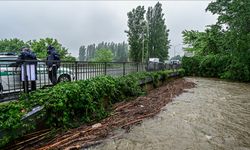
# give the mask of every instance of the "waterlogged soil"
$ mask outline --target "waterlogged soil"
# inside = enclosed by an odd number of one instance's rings
[[[172,102],[166,105],[159,114],[152,118],[144,120],[142,124],[131,128],[129,133],[124,134],[122,129],[113,133],[118,137],[111,137],[100,144],[87,149],[96,150],[147,150],[182,150],[186,149],[195,150],[208,150],[215,149],[250,150],[250,84],[230,82],[212,79],[198,78],[186,78],[187,81],[196,83],[196,87],[188,90],[184,93],[175,98]],[[161,93],[157,93],[159,89],[152,91],[159,98],[159,94],[165,95]]]
[[[59,134],[53,139],[48,142],[41,141],[35,144],[31,144],[27,143],[22,149],[82,149],[87,148],[91,146],[100,144],[101,143],[105,143],[107,139],[115,139],[124,135],[129,132],[132,126],[139,125],[146,118],[150,118],[154,116],[159,113],[164,106],[171,101],[174,97],[183,93],[185,88],[186,89],[192,88],[196,85],[192,82],[180,78],[168,81],[162,86],[152,90],[148,92],[146,96],[142,96],[134,99],[128,102],[122,102],[115,105],[113,113],[107,118],[101,121],[94,124],[86,125],[80,127],[75,129],[72,129],[65,133]],[[109,149],[108,143],[106,148]],[[110,147],[116,148],[115,145]]]

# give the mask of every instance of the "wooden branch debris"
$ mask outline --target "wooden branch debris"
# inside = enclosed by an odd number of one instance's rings
[[[178,79],[164,86],[157,89],[153,90],[146,96],[140,97],[132,101],[126,102],[122,102],[113,107],[114,111],[112,115],[107,118],[103,119],[100,123],[97,123],[93,125],[85,125],[75,129],[72,129],[64,134],[60,134],[48,143],[42,147],[34,145],[35,149],[43,150],[52,149],[77,149],[84,148],[98,144],[103,142],[105,137],[107,137],[109,132],[117,128],[127,128],[131,126],[141,122],[145,119],[153,116],[160,112],[162,108],[169,102],[170,102],[172,97],[181,93],[184,88],[192,88],[191,83],[192,82],[188,82],[183,79]],[[22,144],[28,143],[29,144],[37,141],[36,140],[32,141],[32,138],[19,144],[19,149],[29,148]],[[41,137],[38,136],[33,138],[39,140],[45,137],[41,135]]]

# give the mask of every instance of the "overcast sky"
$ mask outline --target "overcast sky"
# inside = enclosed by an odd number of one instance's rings
[[[98,43],[103,41],[108,42],[118,42],[127,41],[127,36],[124,32],[127,28],[127,13],[139,5],[144,5],[147,11],[148,6],[154,6],[158,1],[0,1],[0,39],[11,38],[18,38],[25,41],[49,37],[58,39],[58,40],[64,47],[68,48],[70,53],[74,56],[78,56],[78,51],[80,46],[94,43]],[[203,31],[206,25],[214,24],[217,17],[208,12],[204,12],[206,7],[210,1],[159,1],[163,5],[162,7],[167,27],[170,31],[169,39],[171,40],[170,56],[173,56],[174,46],[176,50],[175,54],[184,54],[181,50],[182,37],[181,32],[186,29],[189,30],[198,30]]]

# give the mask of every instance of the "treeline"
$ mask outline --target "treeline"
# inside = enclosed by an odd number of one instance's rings
[[[106,61],[110,60],[115,61],[126,61],[143,62],[147,62],[149,58],[158,58],[163,61],[168,59],[168,51],[170,46],[170,42],[168,39],[169,30],[167,28],[165,22],[164,14],[162,12],[162,4],[158,2],[154,7],[148,7],[148,10],[146,11],[143,6],[139,6],[127,13],[128,17],[128,30],[124,32],[127,33],[128,39],[128,44],[124,43],[126,42],[116,44],[112,42],[111,43],[103,42],[96,45],[92,44],[87,46],[81,46],[79,49],[79,61],[95,61],[99,60]],[[109,54],[111,50],[112,54]]]
[[[164,14],[162,12],[162,4],[158,2],[154,7],[148,7],[148,10],[146,11],[143,6],[139,6],[133,9],[127,13],[128,19],[128,30],[124,31],[126,32],[128,37],[128,44],[124,43],[118,43],[110,42],[112,43],[103,42],[96,45],[92,44],[87,46],[82,45],[79,49],[79,61],[95,61],[99,60],[106,61],[110,60],[118,62],[126,61],[143,62],[147,62],[149,58],[158,58],[163,61],[168,59],[168,50],[170,46],[170,42],[168,39],[169,30],[167,28],[165,22]]]
[[[97,44],[92,44],[85,46],[84,45],[79,48],[79,60],[82,61],[109,61],[109,60],[117,62],[123,62],[128,61],[128,44],[124,42],[120,43],[108,42],[102,42]],[[111,52],[111,54],[105,53],[104,51]],[[109,59],[102,59],[99,57],[107,58]],[[100,54],[101,53],[97,51],[102,51],[104,52]]]
[[[250,1],[246,0],[216,0],[218,1],[211,2],[206,9],[206,11],[210,11],[212,14],[216,14],[218,17],[216,24],[208,26],[204,32],[194,31],[195,30],[187,31],[183,31],[184,44],[186,45],[186,50],[194,52],[195,56],[191,58],[184,57],[182,62],[183,67],[186,71],[187,75],[196,75],[210,77],[218,77],[228,79],[243,81],[250,81],[250,28],[249,24],[250,16]]]
[[[158,2],[154,7],[148,7],[148,10],[146,11],[143,6],[139,6],[128,13],[128,26],[129,30],[124,32],[126,32],[127,33],[129,45],[130,46],[129,53],[129,57],[130,57],[132,61],[139,62],[144,62],[148,61],[148,58],[158,58],[162,61],[167,60],[168,58],[168,50],[170,46],[170,42],[168,39],[169,31],[166,26],[165,21],[164,15],[162,12],[162,4]]]
[[[15,38],[13,39],[4,39],[0,40],[0,52],[12,52],[18,54],[20,53],[20,49],[25,46],[26,47],[31,48],[36,54],[39,59],[45,59],[47,56],[47,49],[48,45],[51,45],[55,47],[58,53],[59,53],[62,60],[73,61],[77,59],[71,55],[68,51],[69,50],[61,45],[57,40],[52,38],[48,38],[36,40],[30,40],[26,42],[20,39]]]

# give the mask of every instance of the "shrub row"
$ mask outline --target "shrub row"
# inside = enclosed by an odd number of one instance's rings
[[[225,55],[219,54],[221,55],[213,55],[201,56],[187,57],[183,57],[182,62],[182,66],[185,71],[185,75],[208,77],[216,77],[226,79],[242,81],[250,81],[250,68],[249,64],[246,63],[246,61],[241,60],[234,56],[229,55]]]
[[[0,138],[0,147],[3,146],[11,140],[21,136],[36,129],[38,125],[39,120],[45,123],[46,126],[53,128],[63,127],[65,128],[78,126],[80,124],[101,119],[107,116],[111,110],[112,104],[124,100],[129,97],[139,96],[144,93],[144,92],[138,83],[140,80],[144,80],[148,77],[152,78],[154,84],[156,85],[160,76],[166,80],[170,72],[171,71],[161,71],[157,72],[145,72],[132,74],[120,77],[102,76],[86,80],[56,84],[56,86],[45,89],[40,89],[29,94],[22,94],[18,101],[7,103],[9,104],[0,105],[0,133],[4,134]],[[36,115],[22,120],[23,116],[37,106],[43,106],[44,108]]]

